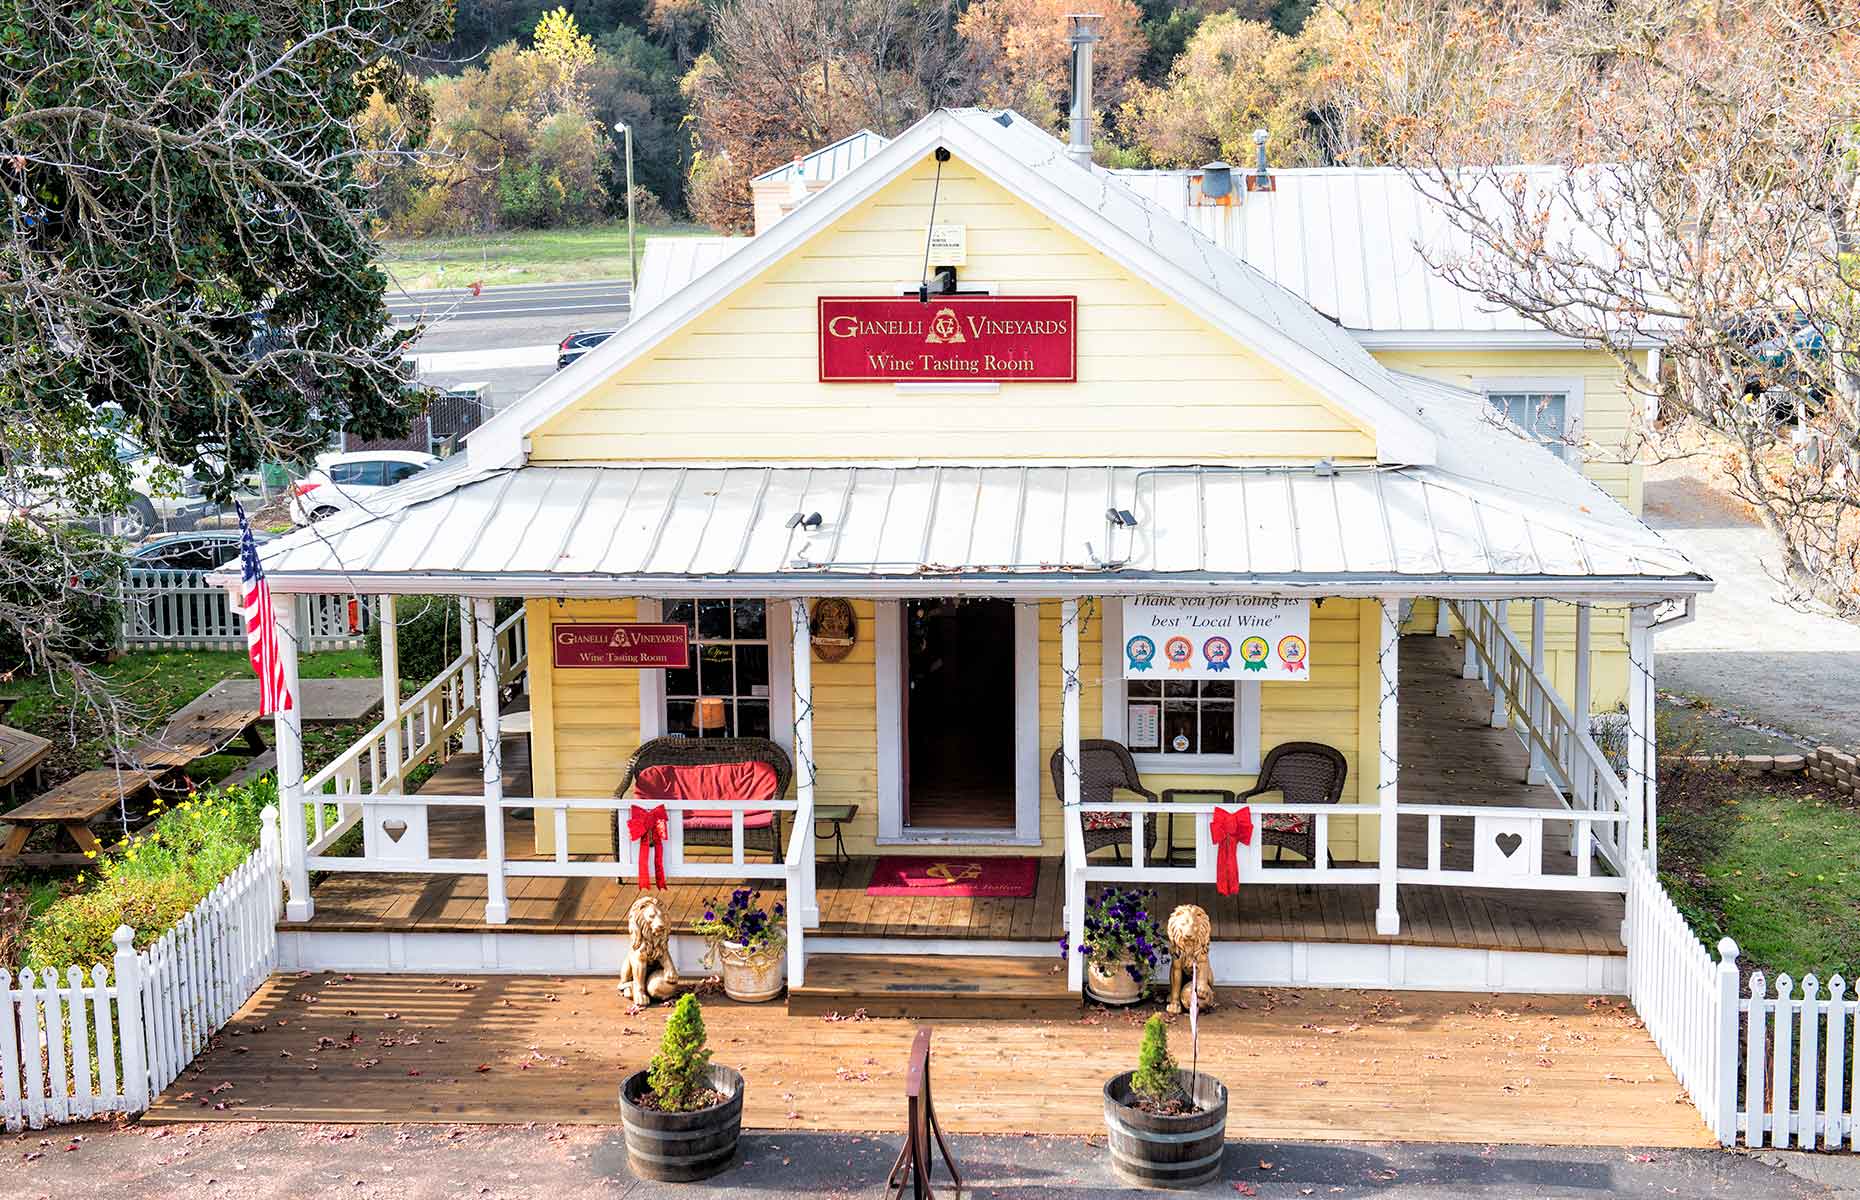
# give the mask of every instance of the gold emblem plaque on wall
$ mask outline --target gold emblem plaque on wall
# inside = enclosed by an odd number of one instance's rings
[[[820,661],[832,663],[841,661],[848,657],[856,643],[857,637],[856,617],[850,601],[842,598],[823,598],[814,603],[810,624],[810,638],[814,654]]]

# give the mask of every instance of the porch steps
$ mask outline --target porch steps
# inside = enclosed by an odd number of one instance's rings
[[[981,956],[824,954],[808,957],[805,985],[789,990],[788,1013],[799,1016],[848,1015],[861,1009],[870,1017],[1001,1019],[1074,1016],[1081,1010],[1080,996],[1067,990],[1064,966],[1055,956]]]

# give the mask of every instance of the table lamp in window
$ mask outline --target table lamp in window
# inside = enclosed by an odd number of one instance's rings
[[[720,698],[708,697],[699,699],[696,709],[696,720],[697,732],[700,737],[721,735],[724,731],[726,719],[724,701]]]

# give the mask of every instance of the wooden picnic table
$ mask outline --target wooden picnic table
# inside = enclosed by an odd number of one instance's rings
[[[51,743],[48,739],[14,727],[0,725],[0,793],[9,793],[22,782],[32,787],[38,783],[42,761],[50,754]]]
[[[252,756],[265,752],[266,746],[258,730],[262,721],[256,703],[210,689],[175,713],[163,730],[120,756],[122,765],[158,771],[184,767],[201,758],[221,752],[237,741],[244,740],[242,751]]]
[[[0,816],[11,828],[5,842],[0,845],[0,866],[52,866],[81,865],[92,855],[102,853],[105,848],[89,827],[91,821],[156,786],[162,772],[139,769],[102,768],[77,775],[23,805]],[[42,825],[57,825],[77,847],[77,852],[23,853],[28,840],[34,831]]]

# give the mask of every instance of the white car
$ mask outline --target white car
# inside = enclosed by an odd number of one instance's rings
[[[383,490],[417,474],[440,461],[435,455],[419,451],[382,450],[324,454],[317,457],[314,469],[291,486],[290,512],[293,522],[300,526],[311,524],[335,513],[366,506],[369,499]]]

